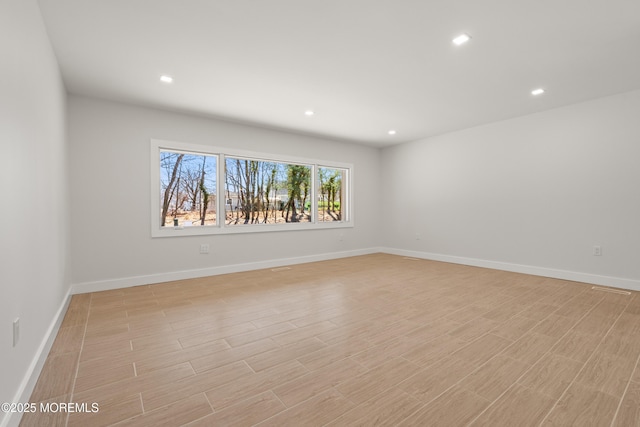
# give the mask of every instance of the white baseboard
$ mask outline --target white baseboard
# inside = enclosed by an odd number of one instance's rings
[[[80,283],[72,285],[72,294],[76,294],[102,291],[172,281],[196,278],[254,270],[328,260],[382,252],[379,247],[329,253],[290,258],[279,259],[221,266],[207,268],[146,275],[99,281]]]
[[[385,247],[373,247],[364,249],[321,254],[291,258],[287,258],[198,269],[155,274],[81,283],[72,285],[71,294],[76,294],[109,290],[179,280],[233,273],[320,261],[377,253],[384,253],[473,266],[574,281],[604,286],[640,291],[640,280],[598,275],[541,267],[455,256]]]
[[[14,403],[23,402],[21,403],[30,402],[30,398],[41,372],[56,337],[65,315],[71,299],[71,289],[69,289],[44,336],[42,341],[36,352],[36,353],[17,391],[13,400]],[[4,418],[0,420],[0,427],[17,427],[21,421],[22,413],[12,413],[10,412],[5,414]]]
[[[500,270],[553,278],[593,284],[603,286],[619,288],[630,290],[640,291],[640,280],[636,280],[624,278],[605,276],[541,267],[470,258],[399,249],[384,247],[379,250],[384,253],[452,263]]]

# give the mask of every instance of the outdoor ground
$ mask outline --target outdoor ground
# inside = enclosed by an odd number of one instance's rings
[[[192,212],[188,211],[186,212],[179,212],[176,216],[179,226],[188,226],[189,221],[192,226],[201,226],[200,214],[196,211]],[[225,224],[230,225],[243,225],[245,220],[242,214],[237,215],[236,212],[227,212],[226,217]],[[286,211],[281,211],[277,210],[269,212],[268,218],[268,223],[286,223],[285,218]],[[334,221],[338,218],[337,213],[327,213],[323,211],[320,215],[319,221],[324,222],[330,222]],[[205,221],[205,225],[215,225],[216,221],[216,212],[208,212]],[[304,215],[298,218],[300,222],[310,222],[311,219],[308,211],[305,211]],[[172,227],[174,216],[169,216],[166,221],[166,226]],[[264,216],[261,211],[258,216],[259,223],[264,223]]]

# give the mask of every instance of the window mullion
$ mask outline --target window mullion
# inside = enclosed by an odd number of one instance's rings
[[[225,178],[226,168],[226,161],[224,153],[219,153],[218,156],[219,165],[217,169],[217,185],[216,189],[217,199],[217,208],[219,213],[216,217],[217,222],[216,226],[219,228],[224,228],[226,220],[226,200],[225,196],[226,184]]]
[[[311,199],[312,197],[311,209],[312,223],[317,225],[318,219],[318,186],[317,188],[318,182],[317,175],[319,170],[317,164],[312,165],[311,180]]]

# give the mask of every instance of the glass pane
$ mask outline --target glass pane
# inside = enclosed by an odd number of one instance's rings
[[[344,221],[343,212],[345,208],[345,194],[344,194],[346,178],[346,170],[326,167],[318,167],[318,210],[317,214],[318,222]]]
[[[226,157],[225,164],[225,225],[231,225],[291,223],[311,222],[311,167],[307,165],[299,165],[250,159]]]
[[[160,179],[161,183],[160,206],[160,227],[216,225],[216,178],[217,156],[173,151],[160,150]]]

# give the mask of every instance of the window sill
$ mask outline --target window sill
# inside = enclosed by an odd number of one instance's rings
[[[354,228],[353,222],[332,222],[330,223],[301,223],[279,224],[254,224],[227,226],[223,227],[215,226],[205,226],[167,227],[160,229],[152,230],[152,238],[176,237],[193,236],[214,235],[275,232],[291,231],[337,229],[344,228]]]

